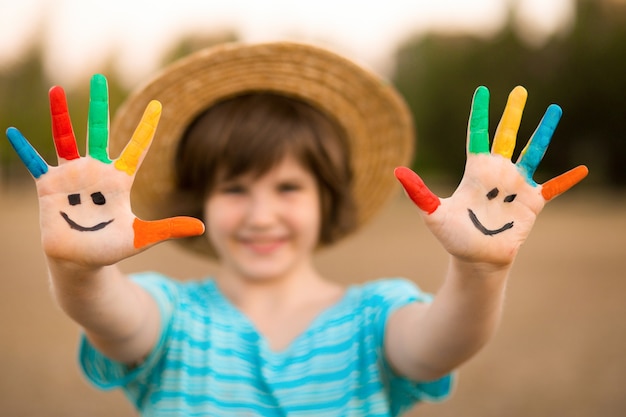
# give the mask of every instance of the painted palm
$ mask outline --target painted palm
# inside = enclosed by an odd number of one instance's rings
[[[39,199],[42,242],[46,255],[59,259],[66,259],[87,265],[113,264],[154,244],[168,239],[202,234],[205,228],[199,220],[185,217],[177,217],[153,221],[141,221],[132,212],[130,202],[130,192],[136,172],[153,138],[161,112],[161,104],[157,101],[150,102],[130,141],[117,159],[111,160],[108,154],[109,124],[109,109],[107,80],[101,75],[96,75],[91,79],[87,147],[87,157],[80,157],[78,150],[64,91],[61,87],[53,87],[49,93],[53,138],[58,159],[58,166],[49,166],[19,131],[12,127],[7,130],[8,139],[35,180]]]
[[[448,198],[440,198],[431,191],[417,174],[405,167],[396,168],[395,174],[410,198],[421,210],[427,226],[449,252],[465,260],[505,264],[512,262],[521,244],[525,241],[538,215],[547,201],[566,191],[584,178],[588,172],[586,166],[579,166],[542,184],[538,184],[533,180],[533,176],[548,146],[562,114],[561,108],[556,105],[549,106],[538,127],[515,163],[510,162],[528,93],[523,87],[517,86],[510,94],[490,150],[488,113],[489,105],[489,90],[481,86],[476,91],[473,97],[467,136],[467,160],[463,178],[454,193]]]

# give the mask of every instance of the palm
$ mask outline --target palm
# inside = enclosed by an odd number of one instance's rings
[[[396,175],[413,201],[422,209],[426,224],[448,252],[465,260],[504,264],[512,262],[519,248],[530,232],[537,216],[547,201],[570,188],[587,175],[587,169],[581,166],[541,185],[534,182],[532,177],[547,147],[561,115],[560,107],[554,105],[549,107],[537,130],[515,164],[510,161],[515,145],[515,140],[526,98],[526,91],[519,86],[512,92],[497,130],[492,147],[489,152],[488,121],[487,117],[489,96],[486,88],[480,86],[474,97],[468,132],[468,150],[467,162],[463,178],[451,197],[440,199],[429,190],[418,176],[407,168],[397,168]]]
[[[98,259],[105,264],[113,263],[134,253],[133,241],[134,239],[132,226],[134,219],[129,203],[129,194],[131,179],[128,175],[116,170],[112,166],[90,158],[83,158],[50,168],[48,173],[37,180],[37,187],[40,203],[40,212],[43,248],[48,255],[57,258],[75,258],[80,255],[85,263],[92,264]]]
[[[133,137],[119,158],[113,161],[109,159],[107,150],[108,138],[108,96],[104,77],[95,75],[92,81],[89,121],[88,157],[79,157],[63,90],[57,87],[50,90],[53,135],[59,162],[58,166],[48,166],[16,128],[10,128],[7,132],[10,141],[35,179],[40,203],[40,214],[43,248],[48,256],[88,265],[105,265],[117,262],[165,239],[202,234],[203,226],[199,220],[187,218],[174,218],[151,222],[145,222],[135,217],[130,207],[130,192],[136,171],[154,133],[161,109],[159,102],[150,103]]]

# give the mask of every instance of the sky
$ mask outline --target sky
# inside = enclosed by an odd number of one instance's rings
[[[209,34],[234,29],[243,42],[257,42],[279,40],[306,41],[326,46],[384,75],[389,71],[389,59],[395,46],[409,36],[432,30],[487,35],[497,30],[505,20],[509,4],[515,4],[529,42],[539,43],[548,35],[565,28],[573,15],[572,0],[319,0],[308,1],[288,0],[35,0],[0,0],[0,66],[15,61],[36,36],[44,36],[45,64],[52,81],[67,84],[84,78],[97,71],[114,54],[115,69],[126,83],[135,84],[155,70],[165,49],[172,46],[185,34]]]

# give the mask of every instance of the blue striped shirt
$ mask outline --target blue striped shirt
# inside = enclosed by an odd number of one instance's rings
[[[180,282],[155,273],[144,273],[132,277],[155,298],[161,311],[163,325],[160,340],[151,354],[140,366],[131,368],[107,359],[96,350],[83,337],[80,352],[80,364],[89,381],[101,389],[121,388],[144,417],[187,416],[397,416],[419,401],[434,401],[444,399],[451,390],[451,375],[436,381],[422,383],[410,381],[393,373],[382,354],[384,330],[387,319],[394,310],[412,301],[429,302],[430,296],[421,292],[412,282],[402,279],[384,279],[349,287],[342,299],[319,315],[286,349],[279,352],[271,350],[263,336],[259,334],[250,320],[225,298],[212,279]]]

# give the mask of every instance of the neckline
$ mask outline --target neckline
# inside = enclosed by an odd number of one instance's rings
[[[277,358],[288,356],[306,336],[316,329],[337,311],[347,305],[354,296],[356,289],[356,285],[351,285],[347,286],[343,294],[336,302],[320,311],[310,322],[306,328],[292,339],[287,346],[279,350],[272,349],[266,336],[258,330],[256,326],[252,320],[226,297],[217,284],[216,279],[211,279],[211,288],[217,297],[218,302],[228,311],[236,315],[257,337],[264,353]]]

